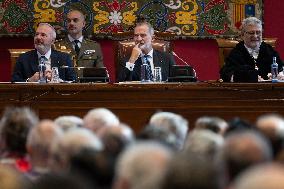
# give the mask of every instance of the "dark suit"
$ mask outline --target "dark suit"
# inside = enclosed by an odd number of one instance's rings
[[[236,46],[231,52],[225,61],[225,64],[220,71],[220,75],[222,79],[226,82],[230,82],[232,75],[234,75],[240,71],[245,70],[249,71],[251,70],[255,70],[255,66],[257,66],[259,70],[256,70],[257,74],[258,75],[262,77],[264,79],[268,79],[267,74],[271,72],[271,66],[273,58],[273,57],[277,57],[278,69],[279,71],[283,71],[282,70],[283,63],[279,55],[273,48],[273,47],[268,44],[264,42],[262,42],[260,47],[259,54],[256,60],[251,56],[245,47],[243,41],[239,42]]]
[[[162,79],[163,81],[167,81],[168,77],[169,77],[170,67],[175,64],[174,59],[172,55],[168,53],[159,51],[157,50],[153,50],[153,61],[154,67],[161,67],[162,73]],[[125,66],[128,59],[120,63],[120,70],[118,78],[118,81],[140,81],[141,75],[141,68],[142,62],[141,58],[138,58],[135,63],[135,65],[133,71],[131,71],[127,68]]]
[[[19,56],[16,63],[12,77],[12,82],[23,82],[34,75],[39,70],[38,68],[39,62],[37,52],[36,50],[32,50],[25,53]],[[73,69],[63,68],[61,67],[64,66],[73,67],[72,61],[70,56],[68,54],[54,50],[53,51],[52,49],[50,58],[51,60],[51,67],[58,67],[59,71],[59,76],[62,80],[67,81],[72,81],[76,79],[76,75]]]

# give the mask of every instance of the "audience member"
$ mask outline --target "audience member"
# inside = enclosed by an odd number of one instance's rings
[[[72,69],[63,69],[62,67],[66,66],[69,67],[73,67],[72,63],[71,58],[68,54],[54,50],[51,47],[55,41],[56,35],[55,29],[51,25],[47,23],[40,23],[37,28],[34,38],[34,42],[35,50],[29,51],[23,54],[21,54],[17,60],[14,71],[12,77],[12,82],[25,82],[23,81],[32,82],[37,82],[39,79],[39,70],[38,66],[40,61],[44,60],[46,66],[45,75],[50,82],[52,76],[51,69],[53,67],[58,67],[59,71],[59,76],[61,80],[71,81],[75,80],[76,76]]]
[[[28,183],[21,175],[21,174],[13,169],[10,168],[2,165],[0,165],[0,188],[3,189],[25,189]]]
[[[203,116],[199,118],[198,118],[195,123],[194,129],[207,129],[219,134],[224,135],[225,132],[228,127],[228,123],[223,119],[218,117]]]
[[[61,116],[57,117],[54,121],[56,125],[57,124],[60,127],[65,131],[69,130],[70,129],[79,127],[83,127],[83,121],[80,117],[74,116]]]
[[[283,189],[284,187],[284,170],[283,165],[278,164],[274,163],[270,163],[270,164],[259,165],[248,170],[241,174],[235,181],[232,187],[234,189]]]
[[[52,141],[57,140],[57,138],[62,136],[63,132],[53,121],[49,120],[42,120],[39,124],[31,129],[28,135],[27,142],[27,149],[31,166],[31,170],[29,170],[26,174],[29,179],[34,180],[41,176],[46,174],[50,171],[49,168],[49,161],[51,157],[51,151],[50,153]]]
[[[157,127],[163,127],[167,129],[171,132],[176,136],[176,142],[177,140],[176,146],[178,149],[182,149],[184,145],[187,136],[188,128],[188,121],[180,115],[174,113],[168,112],[158,112],[151,116],[149,124],[154,126]]]
[[[152,45],[152,41],[154,34],[154,30],[152,26],[147,22],[139,22],[134,29],[134,34],[135,46],[132,51],[130,58],[120,63],[120,67],[119,81],[141,81],[141,66],[144,61],[148,62],[153,74],[154,67],[161,67],[162,76],[162,80],[165,81],[167,80],[169,75],[170,67],[175,64],[173,57],[168,53],[163,52],[153,49]]]
[[[5,109],[3,116],[1,120],[0,128],[1,138],[0,136],[1,143],[1,147],[0,164],[10,166],[21,172],[25,172],[30,169],[30,165],[26,158],[26,152],[27,154],[26,147],[27,137],[29,130],[35,126],[38,122],[38,118],[32,110],[26,107],[11,107]]]
[[[151,142],[144,142],[142,143],[138,143],[131,146],[123,152],[118,161],[116,167],[116,175],[114,183],[113,189],[155,189],[160,188],[161,181],[167,168],[168,163],[172,157],[172,153],[164,146],[157,143]]]
[[[105,108],[97,108],[90,110],[84,117],[83,119],[84,123],[84,127],[89,129],[93,131],[95,133],[97,133],[100,128],[111,126],[115,126],[119,125],[120,122],[117,116],[109,110]]]
[[[283,68],[282,70],[283,63],[279,55],[273,48],[273,47],[263,41],[262,40],[262,22],[258,19],[254,17],[248,17],[242,21],[241,34],[242,40],[231,52],[225,61],[225,65],[223,67],[220,72],[223,81],[228,82],[232,82],[244,80],[244,78],[247,78],[247,81],[251,81],[256,80],[260,81],[269,79],[268,75],[271,71],[271,64],[275,56],[278,64],[278,69],[281,73],[280,75],[282,80],[283,76]]]
[[[227,169],[228,175],[230,180],[232,180],[239,174],[246,169],[254,165],[267,162],[272,160],[272,153],[271,148],[267,140],[261,135],[255,131],[243,130],[245,131],[233,132],[225,138],[225,143],[223,148],[222,157],[225,163]]]

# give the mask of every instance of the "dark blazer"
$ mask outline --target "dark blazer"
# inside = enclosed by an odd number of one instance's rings
[[[268,79],[267,74],[271,72],[271,66],[273,59],[273,57],[276,57],[278,65],[278,71],[282,71],[283,62],[280,58],[279,54],[274,50],[272,46],[264,42],[262,42],[260,48],[258,57],[255,61],[254,59],[249,53],[245,47],[243,41],[241,41],[241,42],[237,44],[235,48],[234,48],[226,59],[225,64],[220,71],[220,75],[222,79],[226,82],[230,82],[232,75],[241,70],[253,70],[255,69],[255,65],[258,67],[257,74],[263,78],[264,79]]]
[[[169,76],[170,68],[171,66],[175,64],[175,63],[174,59],[172,55],[168,53],[159,51],[154,49],[153,52],[153,61],[154,67],[161,67],[162,73],[162,79],[163,81],[167,81]],[[125,66],[128,59],[121,62],[119,66],[120,68],[119,76],[118,77],[118,81],[140,81],[141,75],[141,68],[142,62],[141,58],[138,58],[135,63],[135,65],[133,71],[131,71],[127,68]]]
[[[35,73],[39,71],[38,66],[39,64],[37,52],[36,50],[32,50],[20,55],[16,62],[16,63],[12,76],[12,82],[23,82],[34,75]],[[76,79],[76,75],[73,69],[63,68],[61,67],[64,66],[73,67],[73,64],[71,58],[68,54],[54,50],[52,50],[51,53],[51,67],[58,67],[59,71],[59,76],[62,80],[67,81],[72,81]]]

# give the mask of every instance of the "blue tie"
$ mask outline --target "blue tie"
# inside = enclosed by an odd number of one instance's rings
[[[151,56],[149,55],[144,55],[143,57],[144,59],[144,61],[148,66],[147,74],[148,78],[152,81],[153,80],[153,76],[151,68],[150,61],[147,59]]]

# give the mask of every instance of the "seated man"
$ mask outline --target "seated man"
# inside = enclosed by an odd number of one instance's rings
[[[168,53],[158,51],[152,48],[152,40],[154,33],[154,29],[148,22],[142,22],[137,24],[134,30],[134,39],[136,44],[132,51],[130,58],[120,63],[120,71],[118,79],[120,81],[141,81],[141,71],[142,59],[145,55],[150,63],[150,67],[153,74],[154,67],[161,67],[162,77],[162,81],[166,81],[168,78],[171,65],[175,64],[173,57]]]
[[[272,46],[262,41],[262,24],[260,20],[254,17],[249,17],[242,21],[241,35],[243,41],[239,42],[226,59],[223,67],[220,72],[223,81],[228,82],[235,82],[240,80],[244,80],[246,76],[248,80],[253,80],[260,81],[269,79],[268,75],[271,71],[271,65],[273,61],[273,57],[275,57],[278,64],[278,69],[281,73],[280,72],[279,76],[283,76],[282,68],[283,64],[278,53],[274,50]]]
[[[42,58],[46,59],[46,67],[45,74],[48,80],[51,80],[51,67],[59,67],[59,76],[62,80],[71,81],[76,80],[76,75],[72,69],[64,68],[62,67],[73,67],[71,58],[68,54],[51,49],[51,47],[54,42],[56,37],[56,33],[54,28],[50,24],[46,23],[40,23],[37,29],[36,28],[36,33],[34,37],[34,42],[35,50],[29,51],[21,55],[17,60],[14,71],[12,75],[12,82],[25,82],[23,81],[32,82],[37,82],[39,79],[39,62]]]
[[[85,16],[81,11],[77,10],[71,10],[67,15],[67,27],[68,33],[67,37],[63,39],[56,42],[55,43],[55,48],[58,49],[69,49],[71,50],[71,54],[75,59],[75,66],[80,67],[104,67],[103,60],[103,55],[102,53],[100,44],[96,42],[89,39],[83,37],[83,29],[85,26]]]

